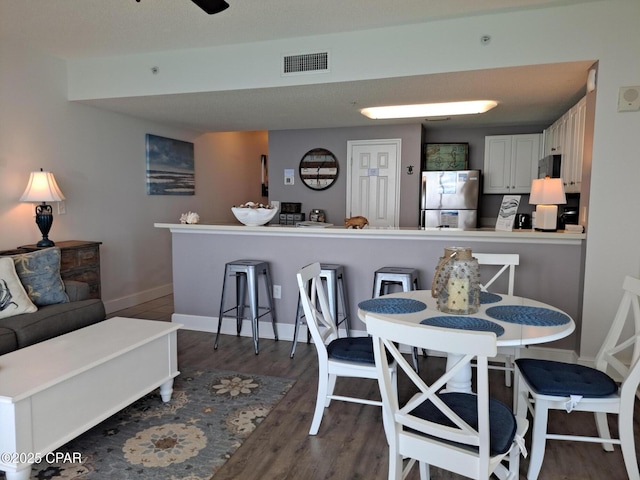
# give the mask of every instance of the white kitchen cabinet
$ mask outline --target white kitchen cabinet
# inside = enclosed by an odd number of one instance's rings
[[[580,101],[549,127],[544,133],[544,155],[561,154],[561,175],[566,193],[577,193],[581,192],[582,174],[582,165],[584,149],[584,143],[586,108],[586,97],[583,97]]]
[[[564,151],[564,146],[567,127],[567,117],[563,116],[555,122],[549,128],[544,131],[544,156],[560,154]]]
[[[483,190],[485,194],[526,194],[530,193],[531,184],[533,179],[537,178],[537,170],[542,144],[542,134],[524,134],[520,135],[498,135],[485,137],[484,177]]]
[[[544,145],[543,150],[543,156],[547,156],[551,155],[555,153],[555,149],[557,134],[557,124],[555,123],[544,130],[543,135],[543,141]]]
[[[568,111],[566,138],[566,146],[562,161],[561,175],[566,193],[579,193],[581,190],[582,176],[582,168],[584,145],[584,140],[586,109],[586,96]]]

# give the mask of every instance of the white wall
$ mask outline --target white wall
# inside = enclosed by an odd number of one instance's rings
[[[235,132],[211,133],[203,135],[196,140],[196,158],[199,162],[196,173],[196,191],[205,195],[199,209],[202,223],[238,223],[231,211],[231,207],[248,201],[265,202],[269,199],[261,196],[261,155],[268,154],[268,134],[265,130],[258,132]]]
[[[620,297],[620,287],[624,274],[640,275],[640,223],[622,222],[616,213],[640,206],[640,191],[637,187],[639,168],[636,138],[640,128],[640,113],[617,113],[618,87],[640,84],[640,36],[637,29],[640,7],[638,0],[598,0],[590,3],[449,20],[401,27],[210,49],[74,62],[69,65],[71,99],[277,86],[303,82],[336,81],[582,60],[599,60],[598,91],[596,105],[588,241],[586,259],[585,292],[581,355],[587,358],[594,356],[603,338]],[[16,169],[6,167],[10,153],[14,165],[24,162],[60,161],[71,149],[74,156],[88,158],[100,173],[106,171],[104,164],[115,163],[117,168],[133,169],[129,162],[139,162],[139,153],[116,159],[110,154],[116,147],[100,141],[104,125],[118,132],[117,141],[133,144],[131,128],[138,128],[142,134],[149,124],[122,119],[123,126],[107,113],[90,115],[96,123],[85,130],[85,135],[95,138],[101,150],[96,153],[93,141],[83,142],[83,147],[65,145],[71,131],[60,137],[59,132],[84,127],[76,118],[75,107],[63,104],[58,92],[64,84],[61,71],[41,87],[58,90],[51,94],[60,105],[45,110],[46,118],[40,121],[38,101],[27,98],[26,91],[17,90],[27,112],[15,103],[9,112],[2,108],[0,134],[23,148],[0,146],[0,173],[19,179]],[[332,50],[332,73],[319,79],[305,76],[283,79],[278,72],[278,60],[283,52],[308,51],[319,47]],[[89,221],[111,242],[114,228],[123,233],[132,226],[126,221],[111,222],[107,227],[88,214],[75,227],[86,228]],[[149,91],[147,69],[137,67],[161,63],[164,72],[180,72],[167,75]],[[23,130],[5,130],[7,121],[21,121],[23,116],[37,134],[24,138]],[[174,210],[163,214],[169,219],[188,207],[186,203],[163,201]],[[140,208],[137,212],[138,222],[149,224],[159,216]],[[139,233],[135,241],[152,251],[158,252],[155,244],[145,245],[151,234]],[[16,207],[0,197],[2,212],[0,219],[5,226],[7,212]],[[75,188],[94,189],[77,186],[83,172],[65,172]],[[480,45],[480,36],[492,35],[492,42],[486,48]],[[22,182],[20,178],[20,187],[12,187],[11,200],[19,196]],[[96,211],[101,202],[90,198],[86,200]],[[61,122],[49,131],[42,123]],[[25,225],[16,225],[22,231],[21,239],[28,235]],[[28,93],[38,97],[37,84]],[[3,80],[3,98],[7,95]],[[54,225],[53,237],[59,232]],[[34,162],[25,171],[37,166]]]
[[[109,311],[172,292],[171,239],[167,231],[153,228],[153,222],[178,222],[181,212],[192,211],[203,212],[203,220],[220,222],[233,220],[229,207],[237,202],[260,198],[260,155],[267,151],[267,135],[263,132],[205,135],[171,128],[107,111],[68,102],[66,98],[66,65],[62,61],[2,43],[0,53],[0,250],[37,242],[41,238],[33,216],[33,205],[18,202],[31,172],[41,168],[52,171],[66,199],[67,215],[58,215],[54,205],[54,223],[49,237],[54,241],[74,239],[101,241],[102,294]],[[145,133],[195,142],[196,196],[148,196],[146,192],[145,159]],[[238,185],[238,178],[248,179]]]

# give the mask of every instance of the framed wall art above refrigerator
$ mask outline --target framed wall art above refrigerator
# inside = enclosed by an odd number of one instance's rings
[[[469,150],[469,143],[427,143],[425,146],[425,151],[423,171],[465,170],[468,168]]]

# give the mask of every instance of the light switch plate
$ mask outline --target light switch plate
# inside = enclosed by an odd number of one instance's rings
[[[294,170],[292,169],[286,168],[288,169],[284,169],[284,185],[290,186],[294,185]]]

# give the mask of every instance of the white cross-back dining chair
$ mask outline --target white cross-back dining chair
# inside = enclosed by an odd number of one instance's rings
[[[527,418],[517,419],[509,406],[489,396],[488,359],[496,354],[496,333],[432,327],[410,323],[391,322],[375,314],[366,314],[367,332],[372,336],[379,384],[388,421],[385,425],[389,449],[389,480],[399,480],[405,477],[417,461],[420,466],[421,479],[428,480],[430,465],[476,479],[488,479],[494,471],[500,470],[501,478],[518,480],[520,445],[524,445],[523,438],[528,426]],[[460,358],[456,365],[442,366],[442,375],[428,383],[415,371],[399,350],[399,344],[442,351]],[[449,380],[462,369],[468,368],[472,358],[477,360],[477,372],[474,393],[448,392],[443,390]],[[418,392],[407,401],[399,398],[390,371],[388,352],[413,384],[411,388]]]
[[[520,263],[519,254],[474,253],[472,254],[478,261],[479,265],[495,266],[499,267],[497,272],[492,272],[493,276],[488,280],[481,282],[481,291],[496,293],[505,293],[509,295],[514,295],[515,275],[515,267]],[[515,376],[514,360],[518,355],[518,347],[498,347],[498,359],[491,359],[495,363],[503,363],[500,365],[490,365],[489,369],[497,369],[505,371],[505,386],[512,387],[512,372]],[[506,276],[507,286],[506,291],[498,292],[492,287],[497,280]]]
[[[636,480],[640,478],[636,456],[634,436],[634,406],[640,378],[640,279],[627,276],[623,283],[623,296],[609,331],[595,361],[595,368],[569,363],[531,359],[516,359],[516,366],[520,373],[517,417],[526,418],[527,411],[532,412],[533,420],[531,455],[527,479],[536,480],[541,470],[547,440],[569,440],[596,443],[601,443],[605,450],[612,451],[614,445],[620,445],[629,479]],[[579,436],[567,434],[552,434],[547,432],[548,410],[562,410],[569,413],[575,411],[594,412],[598,436]],[[607,413],[618,414],[618,439],[612,439],[607,421]],[[624,328],[632,317],[634,328]]]
[[[488,280],[482,282],[481,289],[484,291],[492,291],[491,286],[507,271],[507,280],[508,282],[506,292],[509,296],[514,294],[515,278],[515,267],[518,266],[520,261],[519,254],[478,253],[474,252],[473,255],[478,261],[479,265],[492,265],[500,267],[498,271]]]
[[[321,268],[320,263],[314,263],[302,268],[297,274],[297,282],[300,294],[300,298],[307,324],[317,351],[319,372],[318,389],[314,414],[309,434],[317,435],[325,408],[329,407],[332,400],[336,400],[371,405],[381,406],[382,402],[378,400],[337,395],[333,394],[338,377],[377,379],[377,371],[374,360],[372,339],[368,337],[350,337],[338,338],[338,329],[332,316],[325,290],[320,277]],[[387,368],[394,385],[396,381],[396,362],[390,362]],[[316,297],[320,308],[318,309],[315,301]]]

